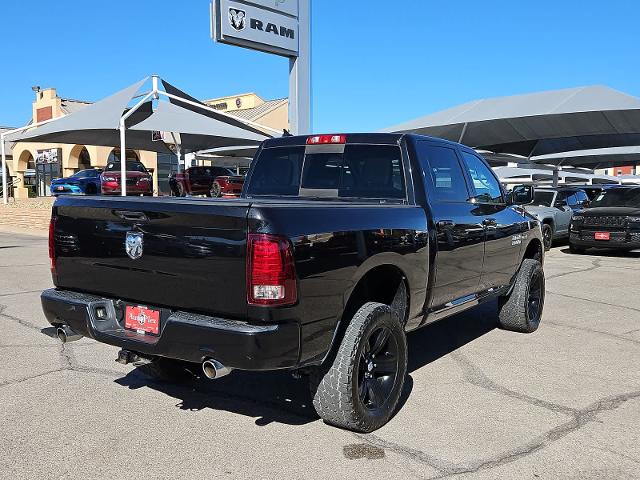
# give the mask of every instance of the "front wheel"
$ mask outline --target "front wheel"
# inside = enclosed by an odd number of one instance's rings
[[[553,242],[553,230],[550,224],[543,224],[542,227],[542,232],[545,252],[551,249]]]
[[[543,310],[545,297],[545,279],[542,265],[537,260],[525,259],[522,264],[518,273],[511,293],[506,297],[499,298],[499,325],[503,329],[526,333],[534,332],[539,326]]]
[[[327,423],[350,430],[367,433],[375,430],[386,424],[394,413],[401,395],[407,370],[407,350],[406,337],[398,315],[390,306],[378,303],[370,302],[360,308],[349,324],[335,357],[329,364],[318,368],[312,373],[310,381],[314,407],[319,416]]]
[[[218,198],[222,196],[222,190],[220,184],[216,181],[215,180],[212,184],[210,191],[210,196],[214,198]]]

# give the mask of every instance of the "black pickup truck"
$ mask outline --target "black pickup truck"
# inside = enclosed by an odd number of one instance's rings
[[[385,134],[350,134],[282,137],[265,141],[255,156],[240,199],[58,197],[53,208],[50,235],[51,270],[55,287],[40,296],[45,314],[64,342],[84,335],[121,348],[118,359],[124,363],[131,362],[159,375],[177,375],[195,367],[208,378],[217,378],[235,369],[258,371],[288,369],[308,376],[316,412],[328,423],[366,433],[386,424],[396,409],[407,371],[407,347],[405,333],[497,297],[500,327],[530,333],[538,328],[544,302],[543,246],[540,223],[511,202],[486,162],[470,148],[443,140],[415,135]]]

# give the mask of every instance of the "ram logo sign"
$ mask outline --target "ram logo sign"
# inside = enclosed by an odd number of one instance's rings
[[[242,3],[234,0],[216,0],[213,26],[216,40],[220,42],[244,47],[290,57],[297,56],[299,51],[298,36],[297,1],[287,0],[252,1],[248,0]]]
[[[235,30],[240,31],[244,29],[246,24],[245,18],[246,16],[246,12],[242,10],[231,8],[229,8],[229,13],[228,17],[231,25]]]

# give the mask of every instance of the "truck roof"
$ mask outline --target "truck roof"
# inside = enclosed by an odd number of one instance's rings
[[[398,143],[403,137],[407,137],[417,139],[427,139],[433,141],[454,145],[459,145],[453,142],[439,138],[415,134],[393,133],[340,133],[332,132],[327,134],[317,133],[319,134],[290,136],[267,139],[263,144],[265,148],[280,146],[305,146],[308,138],[312,136],[325,135],[342,135],[346,136],[346,143],[364,143],[371,144],[394,145]]]

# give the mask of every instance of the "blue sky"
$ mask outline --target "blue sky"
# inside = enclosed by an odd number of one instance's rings
[[[616,0],[455,1],[407,0],[402,2],[375,0],[313,0],[313,120],[315,132],[361,131],[374,130],[479,98],[601,83],[640,97],[640,44],[638,33],[640,2]],[[60,96],[95,101],[154,72],[200,99],[253,91],[268,99],[287,96],[287,59],[215,43],[209,39],[208,0],[157,1],[112,0],[106,3],[83,0],[31,0],[27,2],[3,2],[1,13],[3,58],[0,79],[0,125],[20,126],[31,116],[32,85],[57,87]]]

